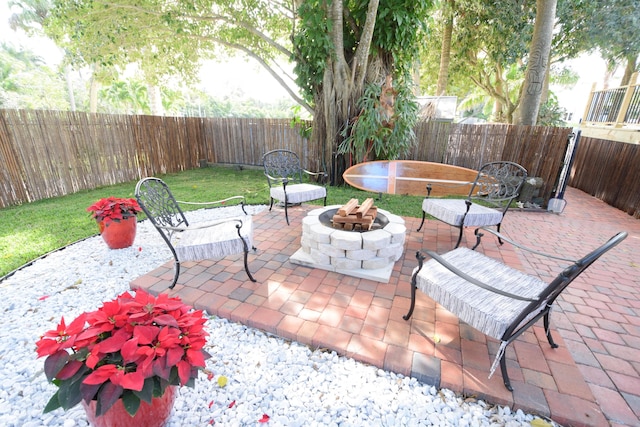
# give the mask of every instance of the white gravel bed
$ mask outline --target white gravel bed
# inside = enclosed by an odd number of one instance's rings
[[[213,424],[223,426],[471,426],[529,426],[535,416],[473,399],[466,399],[449,391],[422,384],[413,379],[382,370],[333,353],[317,350],[212,316],[206,324],[210,335],[207,350],[213,357],[207,361],[207,368],[215,374],[211,380],[202,372],[194,389],[181,387],[168,426],[204,426]],[[41,413],[56,387],[48,383],[43,372],[43,359],[36,359],[35,343],[45,331],[55,328],[62,315],[69,321],[84,311],[93,310],[128,289],[130,281],[169,261],[172,254],[148,221],[139,222],[136,240],[131,248],[110,251],[100,236],[92,237],[55,252],[18,271],[0,283],[0,312],[2,316],[0,331],[0,426],[87,426],[86,417],[81,405],[65,412],[60,409],[48,414]],[[193,219],[212,212],[202,210],[186,214]],[[226,386],[220,387],[217,380],[222,375],[228,379]],[[265,206],[250,206],[253,214],[263,210]],[[214,213],[221,214],[233,208],[221,208]],[[265,414],[270,418],[265,424],[259,423]]]

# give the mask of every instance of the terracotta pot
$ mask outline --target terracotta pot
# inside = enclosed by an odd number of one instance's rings
[[[108,225],[104,225],[104,221],[98,223],[100,232],[104,240],[110,249],[120,249],[128,247],[132,245],[135,238],[137,227],[137,220],[135,216],[132,216],[119,221],[110,221]]]
[[[142,401],[138,410],[134,416],[131,416],[124,407],[122,400],[118,400],[106,413],[100,416],[95,416],[96,401],[91,401],[88,405],[83,399],[82,404],[86,412],[89,423],[95,427],[161,427],[166,425],[172,410],[176,396],[176,386],[171,386],[166,388],[163,396],[157,398],[153,398],[150,404],[146,402]]]

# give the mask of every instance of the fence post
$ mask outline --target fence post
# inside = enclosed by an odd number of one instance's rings
[[[638,72],[633,73],[627,86],[623,100],[615,122],[615,127],[620,128],[624,126],[624,122],[634,91],[634,87],[637,81]]]
[[[596,89],[596,84],[595,81],[592,85],[586,105],[585,110],[583,114],[582,122],[587,122],[588,117],[592,104],[594,96],[594,93]]]

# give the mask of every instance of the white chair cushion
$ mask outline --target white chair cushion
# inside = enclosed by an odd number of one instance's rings
[[[196,261],[200,260],[221,258],[225,256],[244,252],[244,245],[239,237],[235,222],[227,222],[205,228],[200,228],[188,229],[180,233],[176,233],[176,241],[175,248],[179,260],[184,261]],[[252,217],[248,215],[234,218],[242,220],[241,234],[250,249],[253,246],[252,239],[253,232]],[[190,224],[194,227],[201,227],[207,223]]]
[[[423,200],[422,208],[424,212],[433,216],[444,222],[453,226],[460,226],[466,210],[465,199],[432,199],[428,198]],[[496,225],[502,222],[503,215],[500,211],[473,203],[467,215],[464,220],[464,226],[483,226]]]
[[[310,184],[306,184],[291,184],[287,185],[286,190],[288,202],[292,204],[295,204],[318,199],[326,197],[326,188],[321,186]],[[284,203],[285,199],[285,195],[283,187],[279,186],[270,188],[270,196],[274,199]]]
[[[463,321],[487,335],[499,340],[512,322],[520,315],[530,302],[518,300],[503,296],[472,284],[459,277],[436,261],[432,259],[425,263],[416,278],[417,288]],[[465,273],[494,288],[527,298],[535,299],[548,285],[537,278],[522,273],[480,253],[464,248],[459,248],[442,255],[443,258]],[[538,313],[534,312],[531,317]]]

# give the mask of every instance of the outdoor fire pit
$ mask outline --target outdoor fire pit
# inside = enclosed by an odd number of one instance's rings
[[[373,198],[368,198],[362,205],[358,205],[358,199],[352,199],[346,204],[337,209],[324,212],[321,216],[320,220],[323,225],[328,225],[328,221],[335,228],[350,231],[369,231],[374,229],[374,224],[381,224],[376,222],[377,216],[377,207],[373,206]]]
[[[292,263],[314,268],[318,268],[356,277],[388,283],[395,262],[400,259],[404,251],[406,228],[402,218],[387,211],[370,206],[365,210],[361,210],[361,217],[371,216],[365,212],[375,209],[375,219],[365,221],[365,226],[354,226],[352,230],[345,230],[339,225],[340,217],[347,223],[354,224],[362,220],[355,212],[362,206],[367,207],[367,202],[350,210],[355,216],[349,220],[345,220],[344,211],[338,212],[350,204],[336,205],[313,210],[302,220],[301,248],[289,259]]]

